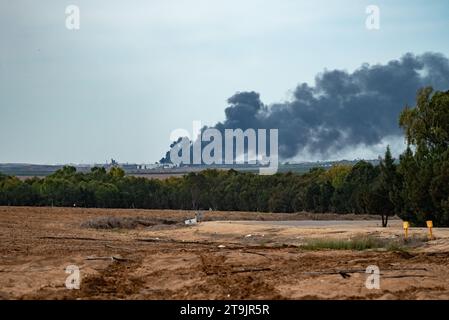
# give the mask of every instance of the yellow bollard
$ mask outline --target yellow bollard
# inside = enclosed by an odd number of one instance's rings
[[[433,238],[432,230],[433,226],[433,222],[431,220],[427,220],[429,221],[426,221],[427,227],[429,231],[429,239],[432,240]]]
[[[409,222],[405,221],[403,223],[403,227],[405,235],[405,240],[407,240],[408,236],[408,234]]]

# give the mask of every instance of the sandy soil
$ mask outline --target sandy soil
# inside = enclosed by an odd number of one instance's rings
[[[250,213],[206,212],[207,221],[195,226],[187,227],[180,224],[122,229],[100,230],[81,227],[82,223],[98,217],[140,217],[150,219],[169,219],[179,221],[193,216],[192,212],[151,210],[112,210],[100,209],[0,207],[0,299],[306,299],[449,299],[449,229],[434,229],[435,239],[406,251],[368,250],[363,251],[337,250],[308,251],[298,247],[308,239],[323,238],[348,239],[355,236],[368,235],[389,239],[402,238],[401,221],[393,220],[388,228],[379,228],[379,220],[339,221],[309,221],[313,215],[264,214]],[[65,269],[69,264],[80,267],[81,283],[79,290],[70,290],[65,287],[66,276]],[[369,290],[365,286],[367,275],[364,271],[370,265],[380,266],[380,289]],[[410,232],[412,236],[426,236],[426,229],[412,228]],[[337,219],[332,214],[329,219]],[[338,271],[346,271],[342,276]]]

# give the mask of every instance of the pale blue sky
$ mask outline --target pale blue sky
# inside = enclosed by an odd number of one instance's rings
[[[170,132],[177,128],[191,129],[193,119],[208,125],[223,120],[226,99],[238,91],[253,90],[259,92],[264,103],[268,104],[286,100],[296,85],[302,82],[313,83],[315,75],[325,69],[341,69],[352,71],[363,63],[383,63],[409,52],[419,54],[427,51],[440,52],[449,57],[449,1],[331,1],[179,0],[121,1],[117,0],[47,1],[0,0],[0,162],[55,163],[81,163],[104,162],[112,157],[121,162],[149,163],[159,160],[168,149]],[[78,5],[81,12],[81,30],[70,31],[65,28],[65,7],[70,4]],[[370,3],[380,7],[380,31],[370,31],[365,28],[366,8]],[[353,151],[353,156],[373,157],[377,150],[363,150]]]

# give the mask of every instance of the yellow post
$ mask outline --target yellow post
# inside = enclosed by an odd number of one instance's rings
[[[433,226],[433,222],[430,220],[426,221],[426,222],[429,232],[429,239],[432,240],[433,238],[432,230]]]
[[[408,237],[408,234],[409,222],[405,221],[403,223],[403,227],[405,235],[405,239],[409,238]]]

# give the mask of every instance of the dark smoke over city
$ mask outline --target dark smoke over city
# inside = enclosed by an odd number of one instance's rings
[[[353,72],[338,70],[325,71],[316,75],[314,86],[302,82],[297,86],[290,101],[266,105],[260,99],[259,92],[238,92],[227,100],[229,105],[225,110],[226,119],[213,126],[221,131],[225,129],[279,129],[279,155],[281,159],[300,158],[301,153],[317,155],[324,159],[328,158],[332,153],[342,149],[363,145],[368,147],[380,143],[383,138],[390,136],[401,136],[402,133],[398,125],[398,117],[404,106],[414,106],[417,91],[422,87],[431,86],[436,90],[449,90],[449,61],[444,55],[437,53],[426,53],[419,55],[408,53],[397,60],[392,60],[385,64],[368,65],[364,64]],[[170,162],[169,151],[161,162]]]

